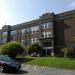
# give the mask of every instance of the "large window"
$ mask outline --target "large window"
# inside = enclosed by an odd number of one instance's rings
[[[46,38],[47,37],[51,37],[52,35],[52,33],[50,32],[43,32],[42,35],[42,37]]]
[[[25,45],[25,40],[21,40],[21,45]]]
[[[17,34],[16,29],[15,31],[11,31],[11,36],[15,36]]]
[[[35,27],[30,27],[30,31],[32,34],[38,32],[39,30],[39,26],[33,26]]]
[[[21,30],[22,36],[25,32],[25,28]]]
[[[50,41],[46,41],[48,42],[42,42],[43,47],[51,47],[52,46],[52,42]]]
[[[32,38],[31,41],[32,44],[37,42],[37,38]]]
[[[6,37],[5,39],[4,37],[2,40],[2,43],[6,43],[7,41]]]
[[[25,45],[29,45],[30,43],[30,39],[26,39],[25,41]]]
[[[42,29],[51,28],[52,28],[53,22],[46,22],[48,23],[43,23],[42,25]]]
[[[3,32],[2,39],[2,43],[8,42],[7,41],[7,34],[8,36],[7,32]]]
[[[29,28],[25,28],[21,29],[22,36],[24,33],[29,33],[30,29],[29,31]]]
[[[26,28],[26,33],[29,33],[29,28]]]
[[[6,37],[7,36],[7,32],[3,32],[3,37]]]

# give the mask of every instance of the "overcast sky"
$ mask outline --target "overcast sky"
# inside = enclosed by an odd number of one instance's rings
[[[71,10],[75,9],[75,0],[0,0],[0,30],[2,26],[6,24],[13,25],[14,25],[25,22],[33,20],[39,18],[39,16],[46,12],[46,8],[47,10],[47,12],[61,13],[62,12]]]

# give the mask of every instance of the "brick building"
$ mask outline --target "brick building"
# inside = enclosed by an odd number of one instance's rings
[[[9,25],[5,25],[1,28],[3,29],[0,29],[0,43],[5,43],[11,41],[17,41],[21,43],[21,44],[25,46],[29,44],[37,43],[44,49],[44,53],[47,54],[53,54],[55,50],[56,49],[70,45],[70,46],[73,45],[74,45],[75,37],[75,20],[74,16],[75,14],[75,10],[71,10],[73,11],[70,11],[58,14],[50,13],[46,13],[40,16],[38,19],[31,21],[19,24],[11,26]]]

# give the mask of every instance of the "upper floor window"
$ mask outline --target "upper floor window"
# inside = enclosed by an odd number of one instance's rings
[[[22,34],[27,33],[29,33],[30,29],[29,31],[29,28],[23,28],[21,31]]]
[[[21,40],[21,45],[25,45],[25,40]]]
[[[37,32],[38,30],[39,32],[39,26],[33,26],[35,27],[31,27],[30,30],[30,31],[32,34]]]
[[[43,32],[42,35],[42,37],[46,38],[47,37],[51,37],[52,36],[52,32]]]
[[[6,37],[7,36],[7,32],[3,32],[3,37]]]
[[[32,38],[31,41],[32,44],[37,42],[37,38]]]
[[[52,28],[53,22],[47,22],[42,24],[42,29],[51,28]]]
[[[29,28],[26,28],[26,33],[29,33]]]
[[[25,32],[25,28],[21,30],[22,34],[26,33]]]
[[[16,29],[15,31],[11,31],[11,36],[15,36],[17,32],[16,33]]]

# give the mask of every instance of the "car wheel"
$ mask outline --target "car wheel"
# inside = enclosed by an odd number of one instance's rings
[[[4,72],[3,71],[3,66],[0,66],[0,73]]]

